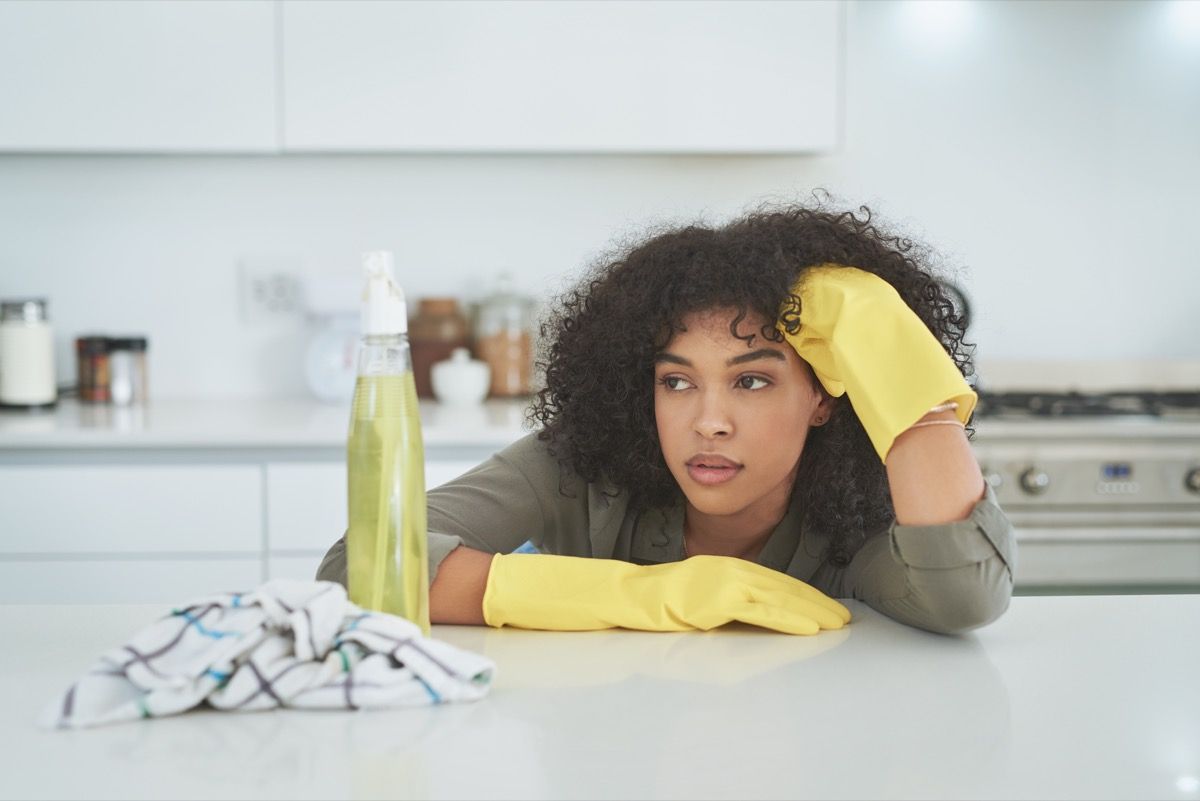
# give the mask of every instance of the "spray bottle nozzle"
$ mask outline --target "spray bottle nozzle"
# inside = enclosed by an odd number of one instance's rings
[[[365,281],[362,316],[362,334],[367,335],[386,335],[403,334],[407,332],[407,316],[404,292],[394,279],[394,258],[390,251],[378,250],[364,253],[362,258]]]

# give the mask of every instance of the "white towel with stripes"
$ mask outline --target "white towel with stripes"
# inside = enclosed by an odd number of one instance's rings
[[[365,611],[348,600],[344,587],[334,582],[277,579],[246,593],[222,593],[195,600],[147,626],[122,646],[109,651],[42,714],[41,724],[53,728],[76,728],[176,714],[203,705],[220,710],[249,711],[279,708],[349,709],[415,706],[482,699],[490,688],[496,665],[485,657],[424,636],[417,625],[395,615]]]

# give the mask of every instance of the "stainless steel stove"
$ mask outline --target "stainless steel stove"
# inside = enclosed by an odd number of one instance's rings
[[[1200,591],[1200,391],[1037,392],[980,390],[972,444],[985,476],[1017,530],[1018,545],[1017,592],[1127,592]]]
[[[1130,416],[1192,419],[1200,421],[1200,391],[1129,391],[1097,392],[1063,391],[1059,392],[1017,391],[996,392],[980,391],[976,413],[977,417],[1038,418],[1057,418]]]

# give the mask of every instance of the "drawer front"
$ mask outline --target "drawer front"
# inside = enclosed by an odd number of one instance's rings
[[[315,551],[303,552],[289,552],[285,554],[269,554],[267,558],[267,579],[286,578],[310,581],[315,580],[316,573],[326,550]]]
[[[196,598],[219,592],[252,590],[261,583],[263,570],[261,557],[240,559],[120,560],[0,560],[0,603],[12,604],[95,603],[131,604],[136,603],[161,603],[165,605],[180,605]]]
[[[156,466],[40,466],[0,467],[0,554],[226,552],[262,553],[262,475],[259,466],[243,465],[188,466],[160,465]]]
[[[323,554],[328,547],[345,533],[347,525],[347,500],[345,464],[340,462],[322,463],[271,463],[267,465],[267,539],[269,551],[318,551]],[[478,464],[477,460],[427,460],[425,465],[426,487],[431,489],[457,477]]]
[[[1200,541],[1114,542],[1046,542],[1033,541],[1019,543],[1015,586],[1049,586],[1189,584],[1200,587]]]
[[[347,498],[345,464],[335,463],[269,463],[266,470],[267,492],[267,534],[268,550],[324,550],[344,534],[347,517]]]

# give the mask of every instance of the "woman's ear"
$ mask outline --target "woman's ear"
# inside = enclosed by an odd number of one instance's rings
[[[818,403],[812,410],[809,421],[809,427],[823,425],[831,418],[837,400],[828,393],[817,377],[810,364],[801,358],[804,369],[808,376],[811,387],[818,399]]]
[[[838,399],[829,394],[814,376],[814,387],[818,397],[818,404],[813,408],[809,423],[810,426],[818,426],[826,424],[831,418]]]
[[[810,426],[818,426],[825,425],[831,417],[835,406],[835,399],[822,391],[820,403],[814,409],[810,418]]]

